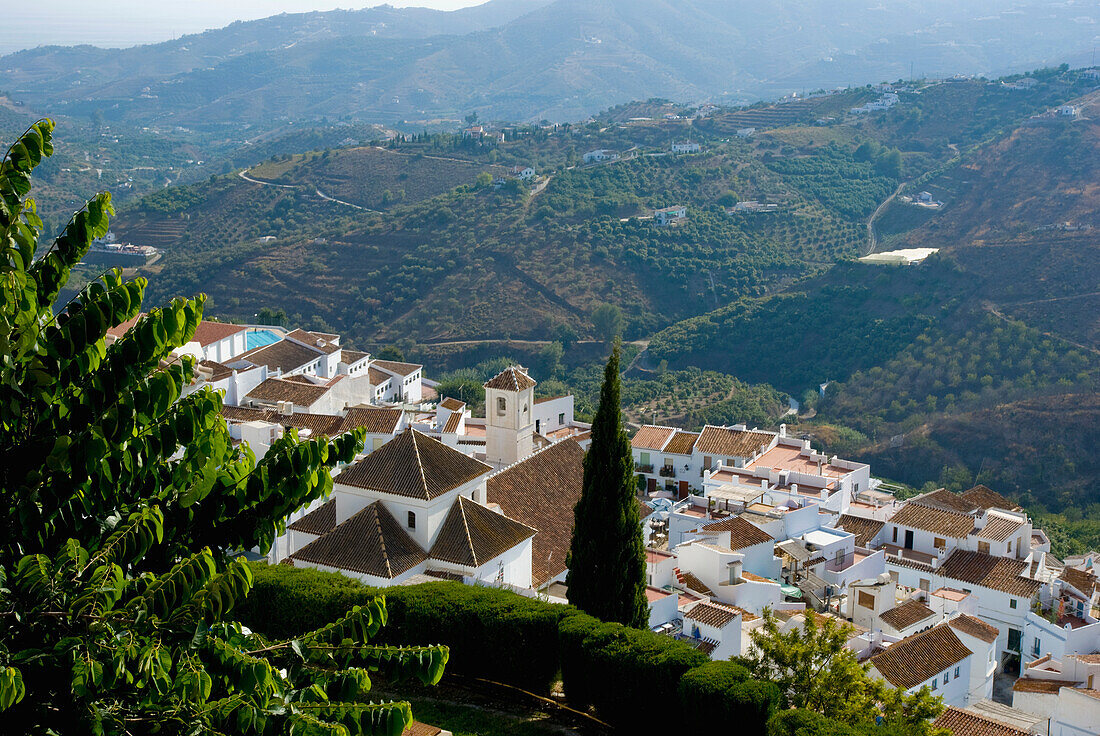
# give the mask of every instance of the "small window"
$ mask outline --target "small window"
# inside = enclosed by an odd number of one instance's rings
[[[1012,543],[1013,542],[1009,541],[1007,547],[1007,551],[1010,555],[1012,552]]]
[[[408,514],[407,524],[409,529],[416,529],[416,515],[414,511],[409,511]]]
[[[934,547],[937,549],[945,549],[946,545],[946,542],[944,538],[936,537],[934,539]]]
[[[944,677],[944,684],[945,686],[949,683],[950,679],[950,674],[945,672]]]
[[[497,415],[505,415],[507,408],[506,397],[497,397]]]
[[[528,405],[525,403],[522,408],[522,411],[525,415],[528,411]]]
[[[895,527],[893,527],[892,536],[892,541],[897,544],[898,538],[898,529],[895,525]]]
[[[937,678],[932,681],[931,688],[935,692],[938,688],[938,678]]]
[[[1016,599],[1010,599],[1010,600],[1009,604],[1011,609],[1016,609],[1017,607],[1017,603]]]
[[[564,425],[565,421],[565,413],[563,412],[558,414],[558,421],[559,425]]]
[[[990,545],[988,542],[978,541],[978,553],[989,554],[990,552]]]
[[[961,667],[956,667],[954,673],[955,678],[957,679],[960,675]]]

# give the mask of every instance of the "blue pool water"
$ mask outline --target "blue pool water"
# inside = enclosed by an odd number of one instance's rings
[[[251,330],[246,333],[246,348],[249,350],[274,343],[282,339],[281,334],[271,330]]]

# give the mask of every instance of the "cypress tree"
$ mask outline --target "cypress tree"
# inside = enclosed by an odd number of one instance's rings
[[[641,529],[630,441],[622,425],[620,407],[620,342],[616,340],[606,367],[599,405],[592,427],[592,442],[585,457],[582,495],[574,509],[574,529],[568,561],[567,585],[569,601],[594,617],[642,628],[648,620],[648,607],[645,595],[645,550]]]

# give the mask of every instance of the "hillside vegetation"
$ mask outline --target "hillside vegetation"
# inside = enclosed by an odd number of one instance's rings
[[[632,362],[625,393],[629,421],[668,421],[685,427],[740,420],[774,426],[787,409],[785,392],[803,401],[802,427],[835,450],[880,462],[888,476],[919,486],[956,467],[1022,496],[1030,492],[1057,511],[1088,483],[1087,464],[1066,462],[1057,473],[1010,461],[995,464],[958,436],[968,431],[1019,457],[1040,457],[1050,447],[1041,421],[1013,436],[1008,420],[1038,395],[1058,406],[1098,388],[1096,242],[1088,223],[1097,206],[1095,83],[1078,73],[1058,68],[1033,73],[1029,89],[1008,89],[1018,78],[910,84],[890,111],[858,116],[843,112],[880,94],[865,88],[797,103],[794,115],[772,115],[768,106],[725,110],[697,119],[659,99],[619,108],[584,126],[509,126],[503,142],[478,142],[448,133],[399,136],[384,143],[269,156],[240,175],[149,194],[121,212],[116,228],[128,238],[161,246],[165,257],[148,270],[154,295],[207,290],[215,314],[248,322],[261,308],[282,309],[293,323],[341,332],[351,343],[366,347],[397,343],[438,372],[507,356],[536,366],[547,391],[576,393],[582,416],[593,391],[599,350],[573,344],[596,336],[593,313],[607,303],[622,310],[626,338],[647,349]],[[937,246],[941,252],[919,266],[897,269],[854,262],[870,246],[867,223],[874,213],[879,248]],[[516,164],[536,166],[538,179],[495,187],[491,180]],[[744,140],[724,131],[752,111],[762,115],[756,134]],[[890,196],[926,190],[945,204],[939,209],[918,208]],[[653,209],[685,205],[688,218],[663,227],[651,219]],[[1088,435],[1089,411],[1064,411],[1069,430]],[[1078,97],[1079,120],[1046,115],[1054,106]],[[585,164],[583,154],[598,147],[620,152],[619,160]],[[698,154],[671,155],[669,145],[685,138],[703,146]],[[773,205],[762,211],[733,207],[748,200]],[[485,341],[511,340],[512,347],[486,351]]]
[[[979,4],[939,0],[902,0],[870,7],[863,3],[781,0],[764,4],[718,0],[497,0],[451,14],[389,7],[277,16],[147,46],[119,49],[41,47],[5,56],[0,63],[0,86],[27,103],[66,116],[88,118],[99,112],[112,124],[179,126],[210,129],[225,125],[268,128],[329,118],[391,125],[396,120],[459,120],[472,109],[493,120],[576,120],[621,103],[659,96],[684,104],[713,99],[740,103],[799,90],[878,82],[908,76],[912,64],[925,75],[1005,73],[1059,60],[1086,61],[1095,43],[1093,25],[1081,22],[1082,8],[1033,0],[987,0]]]

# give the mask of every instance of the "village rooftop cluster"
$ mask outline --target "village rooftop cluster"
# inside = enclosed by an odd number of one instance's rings
[[[927,686],[949,706],[939,720],[957,733],[1094,735],[1100,716],[1100,553],[1056,560],[1046,535],[1018,505],[982,485],[958,494],[941,489],[902,501],[883,489],[868,465],[821,453],[805,438],[743,426],[707,426],[698,432],[646,424],[632,438],[642,532],[646,542],[649,625],[654,631],[685,640],[718,660],[747,653],[766,612],[780,618],[783,630],[831,617],[852,625],[848,645],[877,677],[906,692]],[[523,366],[511,366],[485,382],[485,416],[475,416],[463,401],[439,395],[420,365],[386,360],[342,347],[340,335],[203,321],[185,350],[200,360],[194,388],[207,385],[225,395],[224,418],[234,441],[246,442],[259,457],[291,427],[302,437],[365,429],[366,446],[355,461],[336,470],[333,494],[294,514],[267,557],[268,561],[341,573],[373,586],[404,585],[443,578],[510,589],[522,595],[566,603],[566,563],[590,430],[574,419],[573,396],[536,398],[536,381]],[[1018,673],[1010,692],[994,695],[995,682],[1007,683]],[[124,333],[129,323],[112,330],[113,339]]]

